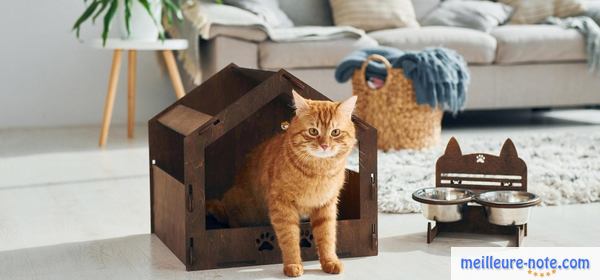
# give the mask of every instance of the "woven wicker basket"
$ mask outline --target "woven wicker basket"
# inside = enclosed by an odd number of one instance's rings
[[[412,82],[404,76],[402,69],[394,69],[385,57],[378,55],[370,55],[363,64],[359,71],[355,71],[352,82],[353,94],[358,96],[355,112],[359,117],[375,127],[378,131],[378,148],[383,150],[396,149],[420,149],[432,146],[440,140],[442,112],[439,108],[433,109],[427,105],[417,105]],[[380,61],[385,65],[388,74],[384,86],[376,90],[369,87],[365,79],[365,72],[369,61]]]

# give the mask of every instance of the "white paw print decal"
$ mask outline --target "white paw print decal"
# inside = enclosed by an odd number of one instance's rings
[[[476,156],[476,163],[485,163],[485,156],[481,154],[480,154]]]

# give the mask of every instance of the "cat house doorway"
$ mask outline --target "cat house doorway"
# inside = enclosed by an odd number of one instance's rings
[[[221,199],[233,184],[236,176],[246,163],[246,156],[258,145],[277,134],[284,133],[280,125],[284,122],[289,122],[294,115],[293,101],[290,94],[281,94],[272,100],[211,144],[205,148],[206,166],[205,200]],[[338,220],[360,219],[360,194],[358,181],[358,171],[347,170],[347,181],[342,191],[338,212]],[[213,229],[228,228],[228,224],[221,224],[209,214],[206,221],[206,229]]]

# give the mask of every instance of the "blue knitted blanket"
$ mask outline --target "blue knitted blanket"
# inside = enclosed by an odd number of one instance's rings
[[[395,48],[383,47],[376,47],[359,50],[353,52],[343,59],[336,69],[335,76],[336,80],[341,83],[345,82],[351,78],[355,70],[359,69],[370,54],[378,54],[384,56],[391,63],[394,68],[402,68],[405,76],[413,81],[417,104],[427,104],[433,108],[437,107],[456,113],[463,108],[466,98],[470,77],[466,63],[462,57],[453,50],[442,48],[429,48],[419,52],[404,52]],[[378,62],[370,61],[367,67],[365,80],[374,77],[385,79],[387,73],[384,65]]]
[[[552,24],[560,26],[564,28],[577,30],[585,37],[586,41],[587,63],[588,61],[589,70],[592,72],[600,73],[600,28],[596,22],[591,17],[583,16],[579,16],[575,17],[571,17],[562,19],[555,17],[549,17],[542,23],[548,24]]]

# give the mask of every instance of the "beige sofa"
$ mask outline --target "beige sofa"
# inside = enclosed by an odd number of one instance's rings
[[[454,49],[464,56],[469,64],[472,78],[466,106],[467,110],[511,108],[528,108],[600,105],[600,76],[589,73],[586,63],[585,42],[581,34],[574,30],[566,30],[559,27],[546,25],[505,25],[496,28],[489,33],[469,29],[437,26],[414,28],[404,28],[374,31],[367,34],[372,40],[361,40],[344,38],[326,41],[279,43],[271,41],[257,31],[241,30],[245,36],[237,36],[229,29],[221,35],[208,40],[199,40],[203,74],[207,77],[231,62],[246,67],[273,70],[284,67],[333,99],[338,100],[351,95],[351,83],[339,84],[334,79],[335,66],[346,55],[353,50],[364,47],[379,45],[395,47],[404,50],[416,50],[433,46],[442,46]],[[330,8],[327,0],[280,0],[280,6],[296,25],[333,25]],[[418,17],[422,17],[434,7],[436,0],[413,0]],[[250,40],[247,36],[253,32],[257,33]]]

